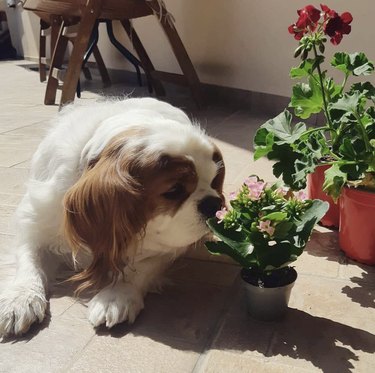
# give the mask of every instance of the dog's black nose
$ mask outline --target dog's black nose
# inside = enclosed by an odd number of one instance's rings
[[[212,196],[207,196],[200,201],[198,205],[198,210],[204,217],[209,218],[214,217],[217,211],[221,209],[223,202],[221,198]]]

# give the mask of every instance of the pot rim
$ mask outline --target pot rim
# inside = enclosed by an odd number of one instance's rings
[[[257,288],[270,289],[282,288],[287,287],[294,283],[296,280],[298,276],[298,274],[294,267],[288,266],[286,267],[282,267],[284,268],[288,268],[289,272],[287,273],[291,274],[292,278],[286,283],[280,286],[262,286],[256,285],[246,280],[244,277],[245,272],[248,271],[250,272],[255,271],[248,268],[244,268],[244,266],[241,270],[241,278],[243,282],[247,284]]]

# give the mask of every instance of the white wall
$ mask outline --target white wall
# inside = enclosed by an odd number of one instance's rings
[[[318,7],[320,2],[316,1],[300,0],[165,0],[166,5],[176,18],[176,27],[203,82],[219,85],[288,96],[290,92],[291,82],[288,75],[290,67],[299,62],[292,57],[298,42],[287,32],[287,27],[297,20],[297,9],[311,3]],[[375,0],[330,0],[325,3],[339,12],[350,11],[354,17],[351,34],[346,36],[338,47],[328,46],[328,56],[339,50],[356,51],[364,51],[371,59],[375,59]],[[157,68],[175,72],[179,70],[162,30],[153,16],[134,21],[135,27],[152,59]],[[109,43],[103,29],[99,46],[107,66],[111,68],[132,69]],[[122,29],[116,24],[115,31],[128,46],[130,42],[124,37]],[[35,42],[35,37],[29,36],[31,44]],[[24,54],[28,57],[37,57],[28,55]]]

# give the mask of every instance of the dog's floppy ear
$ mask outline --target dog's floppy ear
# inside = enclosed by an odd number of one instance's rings
[[[113,149],[106,150],[95,163],[91,163],[78,181],[66,193],[64,201],[65,211],[64,224],[65,236],[73,251],[74,256],[80,249],[90,249],[93,258],[89,267],[70,279],[82,282],[77,289],[78,293],[87,288],[98,289],[117,279],[132,255],[129,248],[136,235],[141,233],[146,224],[146,209],[142,189],[130,172],[132,161],[128,159],[122,161]]]

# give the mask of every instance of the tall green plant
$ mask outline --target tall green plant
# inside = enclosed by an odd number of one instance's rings
[[[273,170],[276,177],[282,176],[285,183],[295,189],[305,188],[307,174],[313,172],[317,165],[324,163],[333,165],[325,174],[324,190],[335,199],[339,197],[342,187],[347,183],[362,184],[369,188],[375,187],[375,110],[374,106],[375,88],[370,82],[356,83],[347,88],[348,78],[370,75],[374,70],[374,65],[363,52],[350,54],[343,52],[336,53],[331,61],[331,66],[343,73],[342,83],[338,84],[329,76],[324,68],[325,58],[324,54],[328,36],[333,45],[339,44],[344,34],[350,33],[351,14],[347,12],[340,15],[323,4],[321,11],[310,5],[298,11],[299,19],[288,29],[300,43],[295,52],[295,57],[301,56],[302,61],[297,67],[293,67],[290,72],[290,78],[300,80],[294,85],[289,107],[293,109],[295,116],[306,120],[314,114],[324,113],[325,123],[318,127],[307,127],[304,122],[292,123],[293,115],[287,110],[262,125],[254,137],[255,159],[265,156],[275,162]]]

